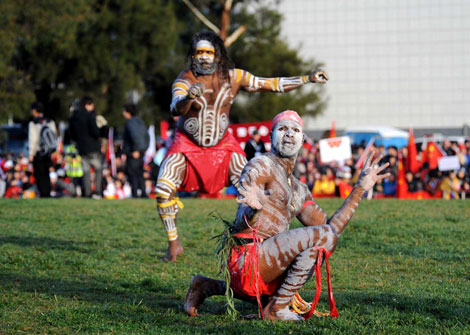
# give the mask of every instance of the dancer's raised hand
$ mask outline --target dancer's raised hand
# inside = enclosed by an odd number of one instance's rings
[[[268,200],[268,196],[272,195],[271,194],[271,190],[266,190],[262,189],[259,185],[255,184],[250,184],[244,179],[240,179],[240,185],[238,189],[239,196],[237,200],[238,203],[244,203],[250,207],[256,210],[262,209],[264,205]]]
[[[381,180],[390,176],[390,173],[380,174],[379,173],[389,166],[389,163],[386,163],[379,167],[378,164],[381,159],[382,159],[382,155],[378,155],[374,161],[372,161],[373,156],[375,155],[375,151],[371,151],[368,155],[363,168],[360,174],[356,185],[364,189],[364,191],[369,191],[375,184],[379,180]]]

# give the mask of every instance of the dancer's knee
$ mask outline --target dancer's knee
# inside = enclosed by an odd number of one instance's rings
[[[325,225],[321,227],[321,236],[319,240],[315,245],[320,248],[323,248],[328,251],[333,252],[337,244],[338,239],[338,235],[337,235],[335,230],[329,225]]]

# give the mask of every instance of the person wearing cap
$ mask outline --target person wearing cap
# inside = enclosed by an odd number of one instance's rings
[[[181,72],[172,85],[172,99],[170,107],[171,115],[178,118],[175,139],[162,163],[156,185],[157,210],[166,230],[169,242],[165,260],[174,261],[184,251],[178,236],[176,225],[178,210],[183,205],[175,196],[178,190],[189,192],[197,191],[212,194],[217,192],[226,186],[233,185],[237,187],[240,174],[247,161],[244,152],[231,133],[227,131],[229,124],[229,113],[234,100],[240,90],[251,92],[289,92],[311,82],[325,84],[329,77],[325,71],[317,69],[308,75],[291,77],[264,78],[255,76],[245,70],[232,68],[231,61],[228,57],[223,42],[219,36],[212,32],[202,32],[193,36],[188,52],[189,68]]]
[[[387,165],[377,166],[381,156],[371,162],[374,153],[370,154],[354,188],[341,207],[329,219],[326,214],[314,201],[306,185],[302,183],[292,174],[298,153],[304,140],[303,121],[295,111],[284,111],[273,118],[270,137],[272,146],[270,152],[254,158],[245,166],[240,178],[238,208],[235,221],[226,229],[224,236],[230,251],[225,267],[230,273],[230,286],[235,297],[248,301],[258,301],[263,318],[274,320],[303,320],[300,315],[290,310],[297,292],[311,276],[318,259],[318,271],[323,254],[326,258],[335,250],[339,236],[345,228],[365,193],[372,188],[376,181],[385,178],[389,174],[379,174]],[[197,316],[197,308],[208,296],[225,294],[226,282],[197,275],[192,278],[184,303],[184,309],[191,316]],[[295,216],[306,227],[289,230],[290,222]],[[337,315],[336,308],[330,315]]]

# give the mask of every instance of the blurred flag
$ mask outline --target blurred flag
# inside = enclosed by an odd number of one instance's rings
[[[423,164],[427,162],[429,166],[429,169],[432,170],[438,168],[438,162],[441,157],[446,156],[445,152],[441,149],[439,145],[432,141],[429,141],[426,148],[423,154],[421,164]]]
[[[108,138],[108,145],[106,155],[106,159],[108,163],[110,166],[111,173],[113,177],[117,175],[116,166],[116,161],[114,149],[113,134],[113,127],[109,127]]]
[[[408,156],[406,160],[406,169],[407,171],[411,171],[413,174],[419,172],[419,163],[417,159],[417,150],[416,145],[414,140],[414,136],[412,128],[409,128],[409,133],[408,152]]]
[[[169,128],[169,122],[165,121],[161,121],[160,124],[160,135],[163,140],[166,140],[168,137],[167,133]]]
[[[398,165],[397,182],[397,186],[396,190],[397,198],[401,199],[405,199],[407,196],[408,192],[408,188],[405,177],[405,170],[403,164],[403,158],[401,154],[402,153],[399,153],[398,158]]]
[[[338,186],[339,188],[339,193],[341,198],[347,198],[352,191],[353,190],[353,186],[349,184],[344,182],[340,182]]]
[[[369,152],[370,151],[375,140],[375,137],[372,137],[369,141],[361,156],[359,158],[355,166],[356,169],[361,169],[366,158]],[[372,158],[373,160],[373,157]]]
[[[57,148],[56,150],[58,154],[63,154],[64,150],[63,141],[62,136],[58,136],[57,141]]]
[[[152,161],[154,156],[156,152],[156,144],[155,131],[155,127],[154,125],[150,125],[148,130],[149,138],[149,145],[145,153],[144,160],[146,164],[148,164]]]
[[[332,138],[337,137],[336,135],[335,122],[333,119],[330,132],[330,136],[328,137]]]
[[[309,152],[314,148],[314,144],[312,140],[307,136],[306,135],[305,140],[303,144],[303,148]]]

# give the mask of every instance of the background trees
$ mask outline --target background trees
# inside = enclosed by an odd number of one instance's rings
[[[169,118],[168,110],[171,97],[170,86],[177,75],[185,66],[186,49],[193,33],[207,28],[181,1],[111,0],[78,0],[74,1],[56,0],[33,1],[21,0],[5,0],[0,3],[0,122],[5,122],[8,117],[27,118],[29,114],[29,105],[35,99],[43,102],[51,116],[57,120],[66,120],[69,115],[69,106],[75,98],[89,94],[95,99],[98,113],[103,114],[112,125],[122,123],[121,106],[127,101],[137,102],[147,123]],[[234,1],[230,16],[229,34],[244,24],[246,31],[229,48],[229,54],[237,66],[260,76],[289,76],[309,73],[316,65],[313,61],[301,59],[296,50],[290,49],[280,36],[281,15],[260,2],[252,1]],[[238,122],[269,119],[278,111],[289,108],[298,110],[302,114],[314,114],[320,112],[325,105],[320,92],[305,89],[289,94],[241,94],[233,108],[232,121]],[[193,4],[210,20],[218,26],[223,11],[224,0],[202,0]]]

